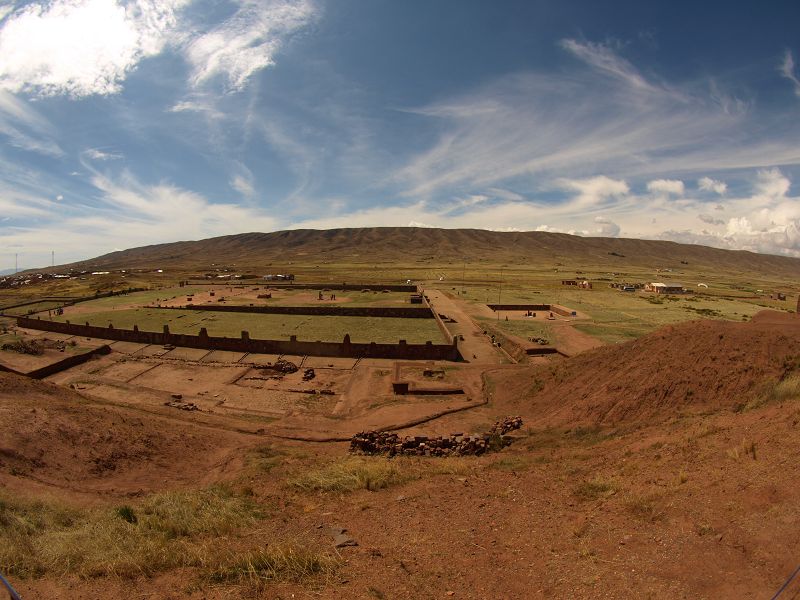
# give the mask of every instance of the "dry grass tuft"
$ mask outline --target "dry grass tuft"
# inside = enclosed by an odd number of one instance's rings
[[[585,481],[575,488],[573,492],[576,497],[585,500],[595,500],[608,497],[614,495],[619,491],[619,487],[616,483],[609,479],[596,478],[590,481]]]
[[[289,544],[274,546],[233,557],[223,564],[208,571],[208,577],[212,582],[221,583],[249,584],[259,587],[266,583],[277,581],[300,581],[312,577],[331,575],[339,563],[338,559],[330,554],[313,551],[301,546]]]
[[[256,507],[248,500],[234,495],[223,486],[200,491],[163,493],[151,496],[135,508],[127,505],[115,508],[83,512],[39,502],[26,502],[15,499],[0,501],[0,570],[21,577],[73,574],[83,577],[111,576],[130,577],[149,575],[175,567],[203,566],[215,560],[214,544],[216,536],[223,536],[254,522],[259,516]]]
[[[289,479],[288,484],[292,487],[305,492],[317,491],[326,492],[350,492],[361,489],[374,491],[398,485],[430,475],[445,474],[464,474],[470,472],[473,467],[472,463],[466,459],[456,457],[427,460],[416,460],[408,458],[399,458],[389,459],[382,457],[348,457],[295,476]]]
[[[738,461],[742,458],[749,456],[754,460],[757,460],[757,448],[755,442],[742,440],[740,444],[730,449],[726,450],[726,455],[734,460]]]
[[[664,509],[661,505],[660,498],[653,494],[645,495],[632,495],[626,499],[624,506],[630,513],[639,518],[652,523],[666,520],[666,513]]]
[[[251,449],[247,457],[248,464],[259,471],[268,472],[280,465],[284,457],[283,453],[272,446],[268,444],[262,444]]]
[[[761,390],[753,399],[739,407],[739,411],[746,411],[755,409],[769,404],[778,403],[795,400],[800,400],[800,375],[794,374],[782,380],[768,383]]]

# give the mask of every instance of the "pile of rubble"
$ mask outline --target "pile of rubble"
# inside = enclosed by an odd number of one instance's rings
[[[385,431],[369,431],[356,434],[351,440],[350,453],[370,455],[384,454],[390,456],[402,455],[411,456],[452,456],[481,455],[489,451],[497,451],[510,444],[511,440],[506,436],[510,431],[518,429],[522,426],[522,417],[508,417],[495,423],[486,434],[478,435],[465,435],[461,433],[454,433],[447,437],[436,437],[418,436],[401,438],[397,434]]]
[[[180,410],[191,411],[198,411],[199,407],[195,403],[183,401],[179,399],[164,402],[164,406],[175,408]]]
[[[7,351],[11,351],[23,354],[38,356],[44,353],[44,349],[42,345],[35,340],[30,342],[21,339],[14,342],[4,344],[0,346],[0,350]]]
[[[35,356],[39,356],[43,354],[46,349],[54,349],[64,353],[67,343],[60,340],[52,340],[46,337],[44,338],[28,341],[24,339],[18,339],[13,342],[6,343],[0,346],[0,350],[9,351]],[[74,341],[69,344],[75,346]]]
[[[507,417],[497,422],[489,429],[489,435],[505,435],[511,431],[520,429],[522,425],[522,418],[518,416],[514,417]]]
[[[255,365],[254,368],[264,370],[270,370],[285,374],[297,372],[300,368],[294,363],[283,359],[279,359],[273,363],[268,363],[264,365]]]

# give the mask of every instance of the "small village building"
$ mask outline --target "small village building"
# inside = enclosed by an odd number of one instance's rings
[[[681,294],[685,292],[684,287],[680,284],[673,283],[667,284],[659,282],[653,282],[645,285],[645,291],[649,291],[658,294]]]
[[[268,274],[263,276],[263,279],[269,281],[293,281],[295,278],[294,274]]]

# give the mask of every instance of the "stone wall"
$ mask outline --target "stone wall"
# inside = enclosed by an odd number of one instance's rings
[[[496,312],[499,311],[543,311],[552,312],[564,316],[574,316],[571,310],[560,306],[549,304],[487,304],[487,307]]]
[[[105,355],[111,353],[111,349],[108,345],[104,345],[83,353],[73,355],[51,364],[26,373],[27,376],[36,379],[43,379],[46,377],[84,363],[99,355]]]
[[[0,364],[0,371],[7,372],[36,379],[41,379],[91,360],[95,356],[108,354],[112,351],[108,345],[104,345],[85,352],[73,355],[45,366],[26,373],[11,368],[4,365]]]
[[[62,302],[64,306],[70,306],[82,302],[142,291],[146,291],[148,288],[130,288],[125,290],[105,292],[83,297],[72,297],[50,296],[37,299],[0,307],[0,314],[5,310],[47,302]]]
[[[279,283],[260,279],[243,282],[220,280],[191,280],[188,285],[211,285],[232,287],[243,286],[249,287],[259,285],[266,288],[281,289],[316,290],[327,289],[331,290],[354,291],[368,290],[373,291],[405,292],[414,293],[418,292],[418,286],[411,284],[356,284],[323,282],[317,283]]]
[[[189,304],[181,307],[147,307],[151,309],[191,310],[267,314],[311,315],[322,316],[342,316],[396,318],[418,318],[431,319],[435,317],[429,308],[417,307],[357,307],[332,305],[314,306],[256,306],[211,304],[207,305],[197,305]]]
[[[456,338],[450,331],[439,314],[430,302],[429,298],[423,294],[423,298],[425,303],[431,311],[436,320],[437,325],[447,341],[450,343],[456,343]]]
[[[251,339],[248,332],[242,331],[241,338],[214,337],[208,335],[205,328],[201,329],[199,335],[175,334],[169,332],[168,326],[164,326],[163,332],[140,331],[136,326],[131,330],[77,324],[22,317],[18,317],[16,324],[20,327],[86,337],[147,344],[180,346],[194,348],[240,352],[358,358],[378,358],[420,360],[440,360],[459,361],[461,356],[455,339],[452,344],[434,344],[430,341],[423,344],[408,344],[403,340],[393,344],[371,342],[365,343],[352,343],[348,334],[342,342],[298,341],[294,335],[288,340],[265,340]]]
[[[486,304],[490,309],[494,311],[551,311],[551,304]]]

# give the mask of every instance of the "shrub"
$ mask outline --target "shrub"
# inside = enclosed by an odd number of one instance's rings
[[[611,496],[617,492],[619,488],[613,481],[599,478],[589,481],[585,481],[578,486],[574,491],[574,495],[583,500],[595,500]]]

